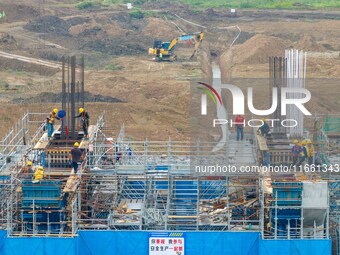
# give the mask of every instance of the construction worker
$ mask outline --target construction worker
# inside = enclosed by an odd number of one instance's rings
[[[306,145],[307,143],[304,139],[301,143],[302,151],[300,152],[299,159],[296,165],[298,167],[303,163],[308,156],[307,148]]]
[[[307,154],[308,164],[311,165],[315,162],[313,162],[314,160],[313,161],[314,157],[314,148],[313,144],[311,140],[308,140],[307,143]]]
[[[243,140],[244,132],[243,133],[245,122],[245,118],[241,115],[237,115],[235,119],[236,129],[237,135],[236,139],[238,140],[236,141]]]
[[[87,138],[88,138],[88,133],[89,121],[89,117],[90,119],[88,112],[86,112],[84,108],[79,108],[79,115],[75,116],[75,118],[77,118],[81,117],[83,130],[84,132],[84,137]]]
[[[74,174],[76,174],[78,169],[78,163],[81,159],[82,153],[78,147],[79,147],[79,143],[77,142],[74,143],[74,148],[70,151],[69,156],[69,158],[72,162],[72,166],[74,170]]]
[[[34,174],[34,180],[37,181],[42,180],[44,175],[44,170],[42,166],[39,166]]]
[[[258,130],[262,136],[267,137],[269,134],[270,136],[270,130],[269,126],[266,122],[266,120],[267,119],[263,118],[260,120],[263,122],[262,126],[260,126]]]
[[[54,131],[54,123],[55,119],[59,120],[61,119],[57,116],[58,112],[58,110],[56,107],[50,114],[46,121],[47,122],[48,138],[51,139],[51,137]]]
[[[23,168],[21,173],[22,173],[23,180],[24,179],[29,179],[31,180],[33,176],[34,172],[33,165],[32,167],[32,162],[30,161],[28,161],[26,166]]]
[[[291,153],[293,160],[292,165],[295,165],[297,163],[299,156],[302,151],[302,147],[300,146],[299,145],[299,141],[296,139],[293,141],[294,145],[291,149]]]
[[[161,52],[159,55],[159,61],[162,61],[163,59],[163,54]]]

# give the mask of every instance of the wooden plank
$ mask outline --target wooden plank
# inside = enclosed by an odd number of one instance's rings
[[[85,139],[83,138],[79,146],[79,149],[85,149],[87,148],[89,143],[89,139]],[[94,125],[90,125],[88,129],[89,138],[90,137],[91,137],[95,130],[96,126]]]
[[[72,169],[71,173],[63,190],[63,192],[67,193],[70,192],[75,192],[77,179],[75,175],[74,174],[74,169]]]
[[[261,151],[266,151],[268,150],[266,138],[262,136],[257,134],[258,135],[256,135],[259,146]]]
[[[40,150],[44,150],[48,145],[50,141],[48,139],[48,134],[46,131],[39,140],[34,147],[34,149]],[[62,125],[56,125],[53,133],[52,134],[52,138],[57,130],[58,131],[61,126]]]
[[[190,219],[197,218],[197,216],[181,216],[173,215],[169,215],[168,218],[176,218],[174,219],[179,218],[183,218],[186,219],[184,218]]]

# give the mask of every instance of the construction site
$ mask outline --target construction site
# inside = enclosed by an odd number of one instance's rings
[[[340,254],[340,115],[339,111],[340,45],[340,12],[336,10],[246,10],[215,9],[195,10],[185,4],[166,1],[146,2],[139,7],[139,17],[129,3],[86,10],[77,9],[72,1],[44,1],[37,3],[4,1],[0,9],[0,102],[0,137],[0,254],[136,254],[140,255],[173,254],[237,254],[242,255],[289,254]],[[225,84],[236,84],[248,99],[243,114],[236,113],[234,93]],[[283,100],[304,100],[299,90],[311,95],[304,105],[279,103]],[[241,132],[229,122],[243,115],[244,126]],[[271,109],[278,106],[268,114],[256,116],[255,109]],[[82,156],[75,163],[70,153],[75,147]],[[254,88],[253,108],[249,102],[249,87]],[[264,123],[269,123],[269,130],[262,129]],[[302,107],[309,111],[311,115],[303,114]],[[295,146],[299,148],[298,154],[294,154]]]

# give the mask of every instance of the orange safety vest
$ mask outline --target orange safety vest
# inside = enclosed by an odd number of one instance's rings
[[[55,120],[57,117],[57,115],[53,112],[51,112],[49,118],[49,123],[52,124],[53,124]]]

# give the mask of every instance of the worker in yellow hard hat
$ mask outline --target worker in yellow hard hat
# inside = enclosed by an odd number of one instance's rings
[[[314,148],[313,144],[311,140],[308,140],[307,143],[307,156],[308,164],[311,165],[314,163]]]
[[[300,153],[298,161],[296,164],[297,167],[299,167],[305,160],[308,156],[306,144],[307,146],[307,144],[306,140],[302,140],[301,143],[302,151]]]
[[[302,151],[302,147],[299,144],[299,142],[296,138],[293,142],[294,144],[291,149],[291,153],[293,161],[292,164],[295,165],[296,165],[297,161],[299,156]]]
[[[34,171],[32,164],[32,161],[28,161],[26,165],[26,166],[23,167],[21,173],[23,175],[21,175],[23,179],[32,179]]]
[[[54,131],[54,123],[55,119],[60,120],[60,118],[58,116],[58,109],[56,108],[54,109],[53,109],[46,121],[47,123],[48,138],[51,139],[51,137]]]
[[[88,112],[83,108],[79,108],[79,115],[75,116],[75,118],[77,118],[81,117],[83,132],[84,130],[84,137],[87,138],[88,138],[88,133],[89,121],[89,117],[90,119]]]
[[[72,166],[74,170],[74,174],[76,174],[78,169],[78,162],[80,162],[82,155],[82,153],[79,148],[79,143],[75,141],[73,149],[71,150],[69,154],[69,158],[72,162]]]
[[[42,180],[44,175],[44,170],[42,166],[39,166],[34,174],[34,180],[37,181]]]

